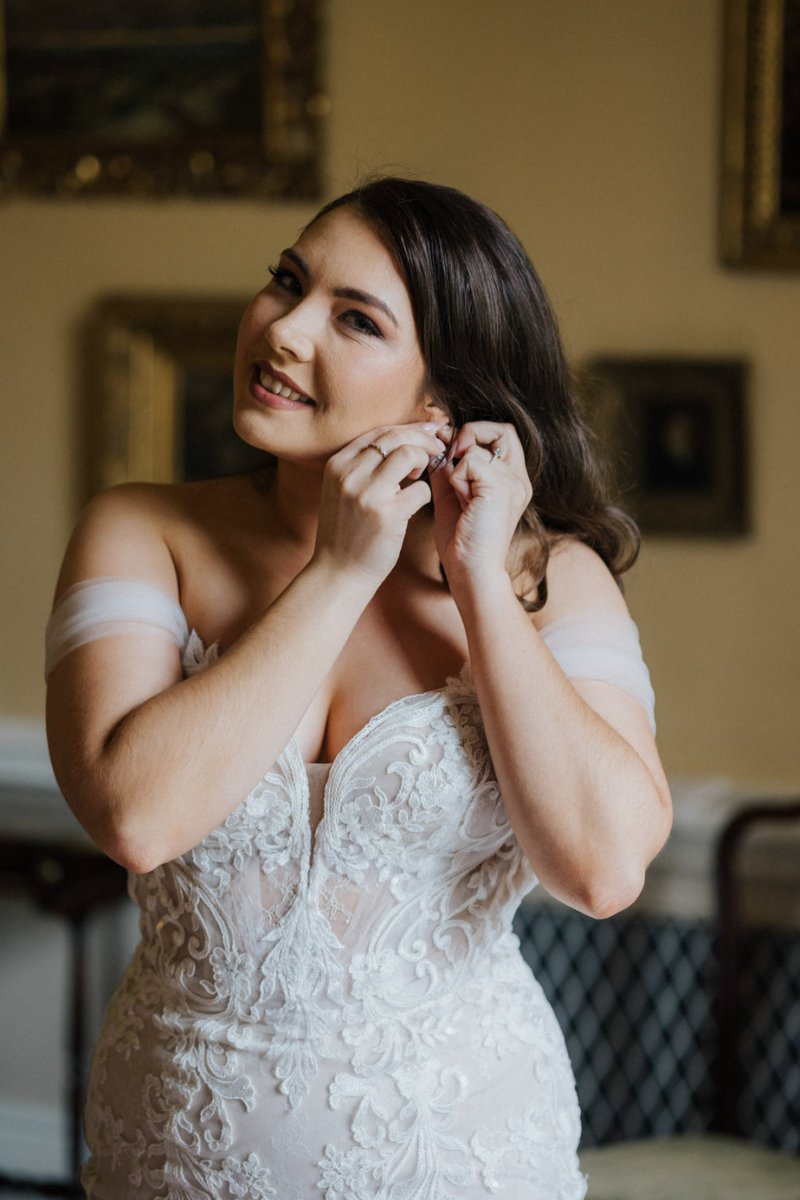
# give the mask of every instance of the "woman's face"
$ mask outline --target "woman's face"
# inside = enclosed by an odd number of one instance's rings
[[[238,434],[248,443],[271,451],[279,457],[299,461],[325,459],[355,437],[377,426],[446,418],[440,409],[425,406],[426,368],[419,345],[408,292],[388,250],[366,222],[349,207],[341,207],[313,224],[292,248],[284,251],[268,285],[251,301],[240,323],[234,371],[234,423]]]

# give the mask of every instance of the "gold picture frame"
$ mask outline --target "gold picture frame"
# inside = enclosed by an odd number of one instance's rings
[[[720,217],[720,252],[723,263],[734,267],[796,269],[800,266],[800,0],[725,0]]]
[[[315,199],[319,197],[322,126],[330,104],[320,89],[320,0],[183,0],[179,7],[154,0],[89,0],[69,5],[60,0],[0,0],[0,196],[30,193],[57,197],[190,195],[194,197],[251,195],[268,199]]]
[[[81,420],[86,465],[84,498],[113,485],[132,481],[167,482],[235,473],[265,464],[269,457],[237,439],[231,424],[231,373],[238,323],[249,299],[131,296],[113,296],[99,301],[89,318],[85,342],[85,406]]]

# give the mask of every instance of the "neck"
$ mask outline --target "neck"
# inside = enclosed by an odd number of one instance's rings
[[[268,499],[271,520],[282,538],[291,543],[302,557],[309,559],[313,551],[317,532],[324,465],[291,463],[281,460],[278,464]],[[433,526],[431,514],[427,507],[411,518],[398,564],[399,568],[438,574],[438,562],[433,545]]]
[[[315,542],[321,497],[323,468],[318,464],[302,464],[286,462],[281,460],[278,464],[270,496],[272,514],[284,537],[296,544],[297,548],[311,554]]]

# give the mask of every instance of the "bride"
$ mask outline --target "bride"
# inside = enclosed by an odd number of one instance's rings
[[[87,1105],[87,1194],[97,1200],[209,1197],[443,1200],[501,1195],[522,1200],[580,1200],[586,1189],[576,1158],[580,1119],[562,1035],[509,927],[520,898],[537,882],[567,904],[600,918],[631,904],[669,830],[669,796],[654,743],[650,682],[617,579],[637,554],[636,528],[606,500],[543,289],[519,242],[494,213],[453,189],[385,177],[328,204],[281,255],[241,320],[234,367],[234,425],[240,437],[266,454],[256,473],[197,483],[123,486],[95,498],[80,518],[65,557],[48,630],[48,734],[62,793],[99,847],[131,871],[131,892],[141,909],[142,941],[112,1001],[95,1055]]]

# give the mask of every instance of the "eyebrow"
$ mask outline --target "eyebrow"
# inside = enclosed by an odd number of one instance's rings
[[[387,304],[378,297],[363,290],[349,287],[334,288],[333,293],[336,297],[350,299],[378,309],[389,318],[396,328],[400,326],[394,314]],[[308,265],[299,253],[291,247],[282,251],[283,256],[289,258],[298,267],[305,277],[309,278],[311,273]]]

